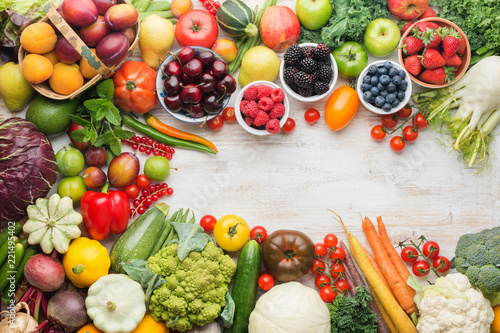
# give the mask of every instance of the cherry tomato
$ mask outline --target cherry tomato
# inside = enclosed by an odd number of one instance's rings
[[[331,285],[331,281],[329,277],[328,276],[323,274],[318,274],[315,279],[315,283],[316,287],[320,289],[327,285]]]
[[[331,94],[326,104],[324,117],[327,125],[332,131],[337,131],[342,129],[348,125],[357,112],[359,104],[359,97],[356,90],[346,85],[342,85]]]
[[[416,261],[418,258],[418,254],[417,250],[414,247],[408,246],[401,250],[401,256],[402,260],[408,263],[412,263]]]
[[[410,105],[408,104],[407,104],[400,110],[396,113],[398,117],[404,118],[408,118],[411,114],[412,113],[412,109]]]
[[[313,124],[317,122],[320,118],[320,114],[318,110],[313,108],[311,108],[306,111],[304,115],[305,121],[309,124]]]
[[[324,238],[324,243],[327,248],[334,247],[338,244],[338,239],[336,235],[332,234],[327,234]]]
[[[295,122],[292,118],[288,118],[283,126],[282,125],[281,131],[284,133],[291,133],[295,128]]]
[[[438,272],[443,273],[447,272],[450,268],[450,262],[446,257],[442,256],[438,256],[433,262],[433,266]]]
[[[255,226],[257,227],[252,228],[250,232],[250,238],[254,239],[260,244],[261,244],[266,240],[268,233],[267,235],[267,231],[264,227],[260,226]]]
[[[381,125],[386,128],[394,128],[397,124],[397,119],[395,119],[393,115],[383,115],[381,118]]]
[[[430,268],[429,264],[425,261],[424,260],[420,260],[415,262],[412,267],[412,271],[415,276],[423,277],[429,274]]]
[[[133,199],[137,198],[140,192],[140,190],[138,186],[134,184],[131,184],[124,189],[124,193],[126,194],[129,199]]]
[[[373,127],[371,131],[371,135],[372,139],[376,141],[380,141],[384,139],[386,135],[386,132],[383,130],[381,125],[377,125]]]
[[[318,259],[315,259],[311,268],[311,270],[314,274],[318,274],[318,275],[323,273],[324,272],[326,267],[325,263]]]
[[[220,114],[215,117],[207,121],[207,127],[210,129],[214,131],[218,131],[219,130],[223,127],[224,123],[224,119],[223,118]]]
[[[339,279],[334,282],[334,287],[338,288],[341,293],[345,295],[348,291],[349,291],[350,287],[349,283],[344,279]]]
[[[330,258],[330,259],[337,260],[344,260],[346,255],[345,251],[340,247],[335,247],[335,248],[332,253],[331,251]]]
[[[390,144],[390,146],[393,151],[398,152],[402,151],[405,147],[405,143],[402,139],[401,136],[395,136],[391,139]]]
[[[206,232],[213,231],[215,225],[217,221],[217,220],[214,216],[210,215],[204,215],[200,220],[200,224]]]
[[[418,137],[418,127],[416,126],[407,126],[403,129],[403,133],[404,139],[406,142],[411,142],[415,141]]]
[[[151,181],[145,174],[141,174],[137,176],[136,181],[135,181],[137,186],[141,189],[144,189],[150,186],[151,182]]]
[[[345,268],[343,264],[339,262],[337,262],[332,266],[330,268],[331,277],[335,279],[340,276],[345,276]]]
[[[223,120],[226,122],[231,123],[236,121],[235,111],[234,107],[227,107],[223,110],[222,114]]]
[[[315,246],[315,250],[316,256],[324,257],[327,253],[327,249],[325,245],[326,244],[320,243],[316,243]]]
[[[412,119],[414,125],[415,125],[420,129],[421,129],[425,128],[428,124],[428,122],[421,113],[418,113],[415,117],[414,115],[413,121]]]
[[[423,254],[431,260],[433,260],[437,258],[439,254],[440,249],[438,244],[436,242],[432,241],[428,241],[423,245],[422,250]]]
[[[267,291],[271,289],[274,285],[274,279],[271,275],[267,274],[264,274],[259,277],[258,282],[259,288],[265,291]]]
[[[218,36],[218,25],[214,16],[203,10],[191,10],[180,17],[175,26],[175,38],[181,46],[201,46],[207,48],[211,48]]]
[[[329,285],[325,285],[327,286],[322,287],[320,291],[320,296],[322,300],[326,303],[330,303],[334,301],[337,295],[337,293],[333,291],[331,286]]]

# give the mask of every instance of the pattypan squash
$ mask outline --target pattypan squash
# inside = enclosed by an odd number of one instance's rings
[[[169,333],[169,328],[166,326],[164,321],[156,321],[150,313],[149,313],[144,316],[144,317],[140,323],[132,333]]]
[[[137,282],[126,275],[122,274],[109,274],[98,279],[88,290],[88,295],[85,302],[88,316],[92,319],[95,326],[99,329],[107,333],[130,333],[137,327],[144,317],[146,312],[145,297],[142,286]]]
[[[81,328],[76,332],[78,333],[105,333],[100,330],[96,328],[94,324],[87,324]]]
[[[40,244],[41,248],[44,253],[49,254],[55,249],[58,253],[66,253],[68,249],[71,239],[77,238],[82,234],[78,225],[82,222],[82,215],[73,209],[73,200],[69,197],[65,197],[61,198],[58,194],[53,194],[49,199],[39,198],[36,200],[35,205],[29,205],[27,208],[28,219],[23,227],[23,231],[29,234],[28,241],[30,245]]]
[[[107,275],[111,264],[107,249],[99,242],[85,237],[81,237],[72,241],[67,252],[64,254],[62,263],[67,277],[76,287],[81,288],[89,287],[101,277]]]

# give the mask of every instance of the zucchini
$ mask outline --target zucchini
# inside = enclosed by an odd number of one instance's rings
[[[225,0],[220,6],[216,13],[216,19],[221,29],[228,33],[231,36],[238,39],[243,39],[247,36],[251,37],[257,35],[259,31],[257,26],[255,25],[256,21],[256,15],[242,0]]]
[[[13,229],[8,226],[1,232],[0,233],[0,246],[4,244],[7,240],[10,235],[11,232],[13,237],[15,235],[17,236],[19,235],[22,229],[21,223],[15,222],[14,227]]]
[[[235,310],[232,327],[223,331],[226,333],[248,333],[249,317],[255,306],[258,286],[258,282],[261,266],[261,249],[259,243],[254,240],[250,240],[244,246],[238,258],[237,267],[232,289],[231,296],[235,304]]]
[[[8,256],[7,262],[0,268],[0,290],[3,290],[6,286],[9,280],[8,279],[9,276],[14,275],[14,276],[22,261],[25,250],[28,244],[27,240],[26,238],[21,241],[17,243],[14,248],[14,253]]]
[[[2,294],[2,302],[5,304],[10,304],[10,300],[14,297],[17,287],[23,278],[24,276],[24,268],[29,258],[36,254],[40,252],[38,246],[29,246],[25,251],[21,262],[16,272],[14,285],[12,285],[10,281],[6,286]]]
[[[0,248],[0,267],[3,266],[3,265],[6,261],[9,253],[11,253],[14,249],[15,244],[18,242],[18,237],[14,235],[11,242],[9,242],[10,237]]]
[[[147,260],[162,232],[170,208],[167,204],[161,203],[151,207],[131,224],[117,239],[113,245],[110,252],[110,257],[112,269],[117,273],[125,273],[121,263],[131,261],[137,259],[142,259]]]

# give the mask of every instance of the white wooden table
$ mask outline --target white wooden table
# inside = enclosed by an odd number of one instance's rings
[[[249,134],[236,123],[227,124],[218,132],[176,120],[158,105],[151,113],[163,121],[180,129],[200,135],[214,142],[220,151],[216,156],[189,150],[176,149],[170,165],[180,170],[173,171],[167,180],[175,194],[162,200],[175,208],[192,208],[198,219],[207,213],[219,218],[227,214],[236,214],[244,218],[250,226],[263,225],[270,232],[280,229],[294,229],[304,231],[315,242],[321,241],[326,233],[333,232],[346,242],[344,232],[328,210],[333,210],[341,215],[347,226],[364,245],[369,246],[361,228],[361,216],[367,216],[374,221],[379,214],[383,217],[389,234],[394,243],[410,238],[416,238],[423,234],[440,244],[442,253],[452,259],[458,238],[465,233],[474,232],[500,225],[500,160],[494,160],[491,173],[479,177],[462,162],[457,160],[458,155],[439,141],[440,135],[429,127],[419,132],[418,141],[408,144],[402,153],[394,153],[389,146],[389,138],[377,143],[369,137],[371,128],[380,122],[380,117],[361,107],[349,126],[338,132],[331,132],[324,122],[324,109],[328,96],[317,102],[308,104],[291,100],[290,116],[296,121],[296,129],[291,133],[260,137]],[[321,121],[311,126],[304,121],[304,111],[313,106],[321,112]],[[51,138],[55,152],[69,143],[67,134]],[[0,98],[0,119],[11,115]],[[500,156],[500,141],[497,137],[490,148]],[[295,0],[280,0],[278,4],[295,8]],[[313,285],[313,275],[309,274],[300,281]],[[139,47],[133,53],[131,60],[141,60]],[[252,8],[264,1],[244,1]],[[239,88],[232,96],[229,105],[233,107]],[[138,152],[141,162],[141,172],[146,156]],[[339,78],[336,88],[346,83],[345,79]],[[198,0],[194,0],[195,8],[203,8]],[[111,237],[104,242],[109,246],[115,238]],[[176,41],[171,50],[180,48]],[[397,61],[395,53],[388,58]],[[221,30],[220,37],[228,36]],[[16,114],[25,117],[25,111]]]

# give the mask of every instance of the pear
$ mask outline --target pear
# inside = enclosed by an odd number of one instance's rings
[[[0,94],[3,98],[7,108],[12,111],[19,111],[25,107],[34,95],[35,91],[24,77],[21,70],[20,65],[13,62],[9,62],[0,67]]]
[[[166,57],[175,39],[174,26],[170,20],[163,18],[153,13],[141,22],[141,30],[139,38],[139,45],[141,52],[143,61],[151,67],[151,68],[158,69],[163,61]]]
[[[238,81],[241,86],[244,86],[252,82],[261,80],[268,81],[274,81],[278,75],[280,67],[280,59],[273,50],[265,46],[255,46],[246,52],[242,60],[240,72],[238,77]]]

